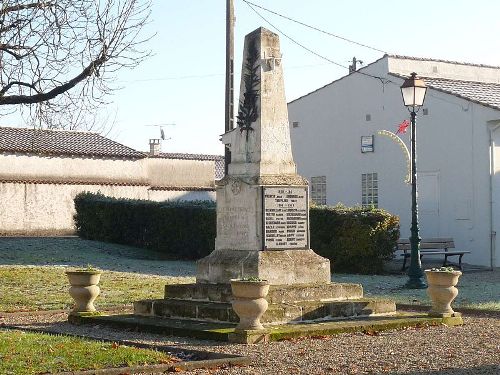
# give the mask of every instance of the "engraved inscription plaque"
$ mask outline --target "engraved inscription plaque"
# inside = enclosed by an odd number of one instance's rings
[[[264,249],[309,249],[309,244],[307,187],[263,187],[263,215],[264,241]]]
[[[218,230],[219,230],[218,235],[223,236],[228,236],[239,240],[246,239],[250,231],[249,224],[249,218],[250,212],[249,208],[243,207],[224,207],[219,210],[218,215],[218,220],[220,224]]]

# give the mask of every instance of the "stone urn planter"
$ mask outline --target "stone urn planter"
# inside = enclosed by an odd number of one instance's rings
[[[83,312],[92,312],[96,311],[95,307],[93,303],[99,294],[100,293],[100,289],[98,285],[102,272],[94,269],[84,269],[86,270],[65,271],[71,285],[69,293],[76,303],[71,313],[72,314]]]
[[[430,316],[443,317],[453,316],[455,313],[451,307],[451,304],[458,294],[458,290],[455,286],[457,285],[459,277],[462,275],[462,272],[454,270],[450,267],[440,267],[442,268],[425,270],[428,285],[427,292],[432,301],[432,307],[429,313]]]
[[[236,328],[238,330],[256,330],[263,329],[260,319],[267,309],[268,307],[268,303],[265,297],[267,296],[269,289],[269,283],[267,280],[251,279],[233,279],[231,282],[231,286],[233,297],[232,305],[233,309],[241,320]]]

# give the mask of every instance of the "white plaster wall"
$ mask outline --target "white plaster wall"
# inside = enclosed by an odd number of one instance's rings
[[[155,158],[149,158],[133,160],[92,158],[61,156],[30,155],[11,153],[0,154],[0,180],[58,181],[112,183],[147,184],[158,187],[167,186],[184,187],[214,187],[214,161]]]
[[[142,186],[120,186],[84,185],[36,184],[18,183],[0,183],[0,231],[0,235],[47,235],[70,234],[74,233],[73,216],[75,212],[73,200],[77,194],[84,191],[99,192],[107,196],[134,199],[147,199],[147,189]]]
[[[477,66],[464,64],[459,64],[442,61],[421,61],[413,59],[393,58],[389,57],[388,60],[389,71],[407,76],[416,71],[420,76],[427,77],[433,77],[458,80],[500,83],[500,70],[497,68],[483,66],[479,70]]]
[[[210,189],[214,187],[214,161],[185,160],[179,159],[149,158],[137,160],[105,159],[58,156],[43,156],[6,153],[0,155],[0,235],[53,235],[74,233],[73,217],[74,213],[73,198],[80,192],[86,191],[95,192],[99,191],[105,195],[118,198],[147,199],[156,201],[173,200],[215,200],[215,191],[193,190],[192,187]],[[176,190],[155,190],[149,187],[176,187]],[[122,186],[114,183],[127,184]],[[60,183],[47,183],[51,181]]]
[[[172,200],[214,200],[215,192],[207,191],[154,191],[145,186],[80,185],[42,184],[17,183],[0,183],[0,235],[55,235],[74,234],[73,216],[75,212],[73,200],[78,193],[86,191],[93,192],[99,192],[107,196],[119,198],[139,199],[159,201]]]
[[[148,158],[143,160],[145,167],[145,172],[148,177],[148,181],[151,186],[176,186],[199,187],[214,187],[215,175],[214,160],[191,160],[177,159],[155,158]]]
[[[290,123],[296,121],[300,124],[298,128],[291,128],[292,147],[299,174],[308,177],[327,175],[327,204],[343,203],[350,206],[361,203],[361,174],[377,172],[379,180],[379,206],[401,217],[401,237],[409,237],[411,192],[409,185],[403,183],[406,165],[400,147],[387,137],[377,135],[377,130],[384,129],[395,132],[398,124],[410,116],[403,105],[397,77],[388,76],[395,84],[383,84],[378,80],[357,74],[345,77],[333,84],[289,104]],[[438,176],[436,216],[425,212],[425,197],[421,195],[419,199],[423,202],[420,215],[421,236],[454,237],[458,249],[472,250],[472,254],[464,256],[464,262],[486,266],[490,265],[489,194],[489,136],[486,121],[499,117],[499,112],[440,92],[429,90],[424,107],[429,109],[429,114],[425,116],[420,113],[417,119],[417,146],[419,175]],[[360,138],[364,135],[374,135],[375,152],[362,154],[360,150]],[[387,66],[387,60],[383,59],[365,70],[380,75]],[[409,147],[409,132],[402,137]],[[371,121],[366,121],[366,114],[371,115]]]
[[[491,166],[492,190],[492,212],[491,212],[493,220],[492,226],[492,230],[495,234],[493,237],[493,241],[492,245],[493,247],[492,262],[496,267],[500,267],[500,128],[498,128],[492,133],[493,155],[493,162]],[[500,115],[497,124],[500,125]]]
[[[134,160],[88,158],[73,156],[45,156],[8,153],[4,153],[0,155],[0,179],[19,180],[33,180],[52,181],[56,180],[116,183],[122,182],[126,182],[130,184],[147,183],[147,178],[143,164],[144,159]]]

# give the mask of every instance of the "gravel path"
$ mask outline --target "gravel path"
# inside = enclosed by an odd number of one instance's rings
[[[255,345],[242,345],[164,336],[155,334],[131,332],[96,326],[74,326],[67,323],[65,313],[35,315],[31,314],[12,315],[8,317],[0,315],[0,323],[22,325],[26,327],[47,328],[59,332],[122,340],[130,340],[149,343],[176,346],[189,349],[204,350],[250,356],[253,360],[253,366],[214,370],[194,370],[183,374],[377,374],[384,373],[399,374],[500,374],[500,320],[498,316],[466,317],[464,327],[449,327],[445,326],[384,332],[375,335],[359,334],[346,334],[314,339],[303,339]]]

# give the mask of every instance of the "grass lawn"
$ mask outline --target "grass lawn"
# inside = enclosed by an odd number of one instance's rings
[[[91,370],[114,367],[121,367],[138,365],[174,363],[175,359],[167,354],[158,351],[141,349],[114,344],[68,337],[18,331],[0,330],[0,374],[13,374],[17,375],[30,374],[53,373],[65,371]]]
[[[332,278],[333,282],[358,283],[362,284],[365,296],[371,298],[385,298],[393,300],[397,303],[416,305],[431,305],[426,289],[407,289],[403,287],[409,277],[405,275],[369,275],[337,274],[333,273]],[[481,272],[466,272],[459,278],[457,286],[459,293],[453,303],[453,307],[471,308],[475,309],[500,311],[500,271],[493,272],[489,271]]]
[[[7,312],[64,309],[70,308],[73,303],[68,293],[69,283],[65,272],[68,268],[51,266],[0,266],[0,311]],[[154,298],[162,298],[165,283],[194,282],[194,277],[175,277],[148,275],[126,272],[104,271],[100,283],[101,293],[95,304],[97,309],[129,304],[136,300]]]
[[[72,238],[0,238],[0,312],[66,309],[71,307],[72,300],[68,293],[69,283],[64,272],[69,268],[81,268],[89,264],[104,270],[100,281],[101,294],[94,303],[98,310],[131,303],[136,300],[163,297],[164,285],[168,283],[191,283],[195,281],[196,269],[195,261],[168,261],[156,258],[155,254],[146,250],[127,246]],[[376,275],[337,274],[334,266],[332,282],[361,283],[366,296],[372,298],[388,298],[400,303],[423,305],[430,305],[426,290],[411,290],[402,288],[408,277],[404,274]],[[465,271],[458,283],[459,294],[454,303],[454,307],[467,307],[500,311],[500,270],[492,271],[473,272]]]

